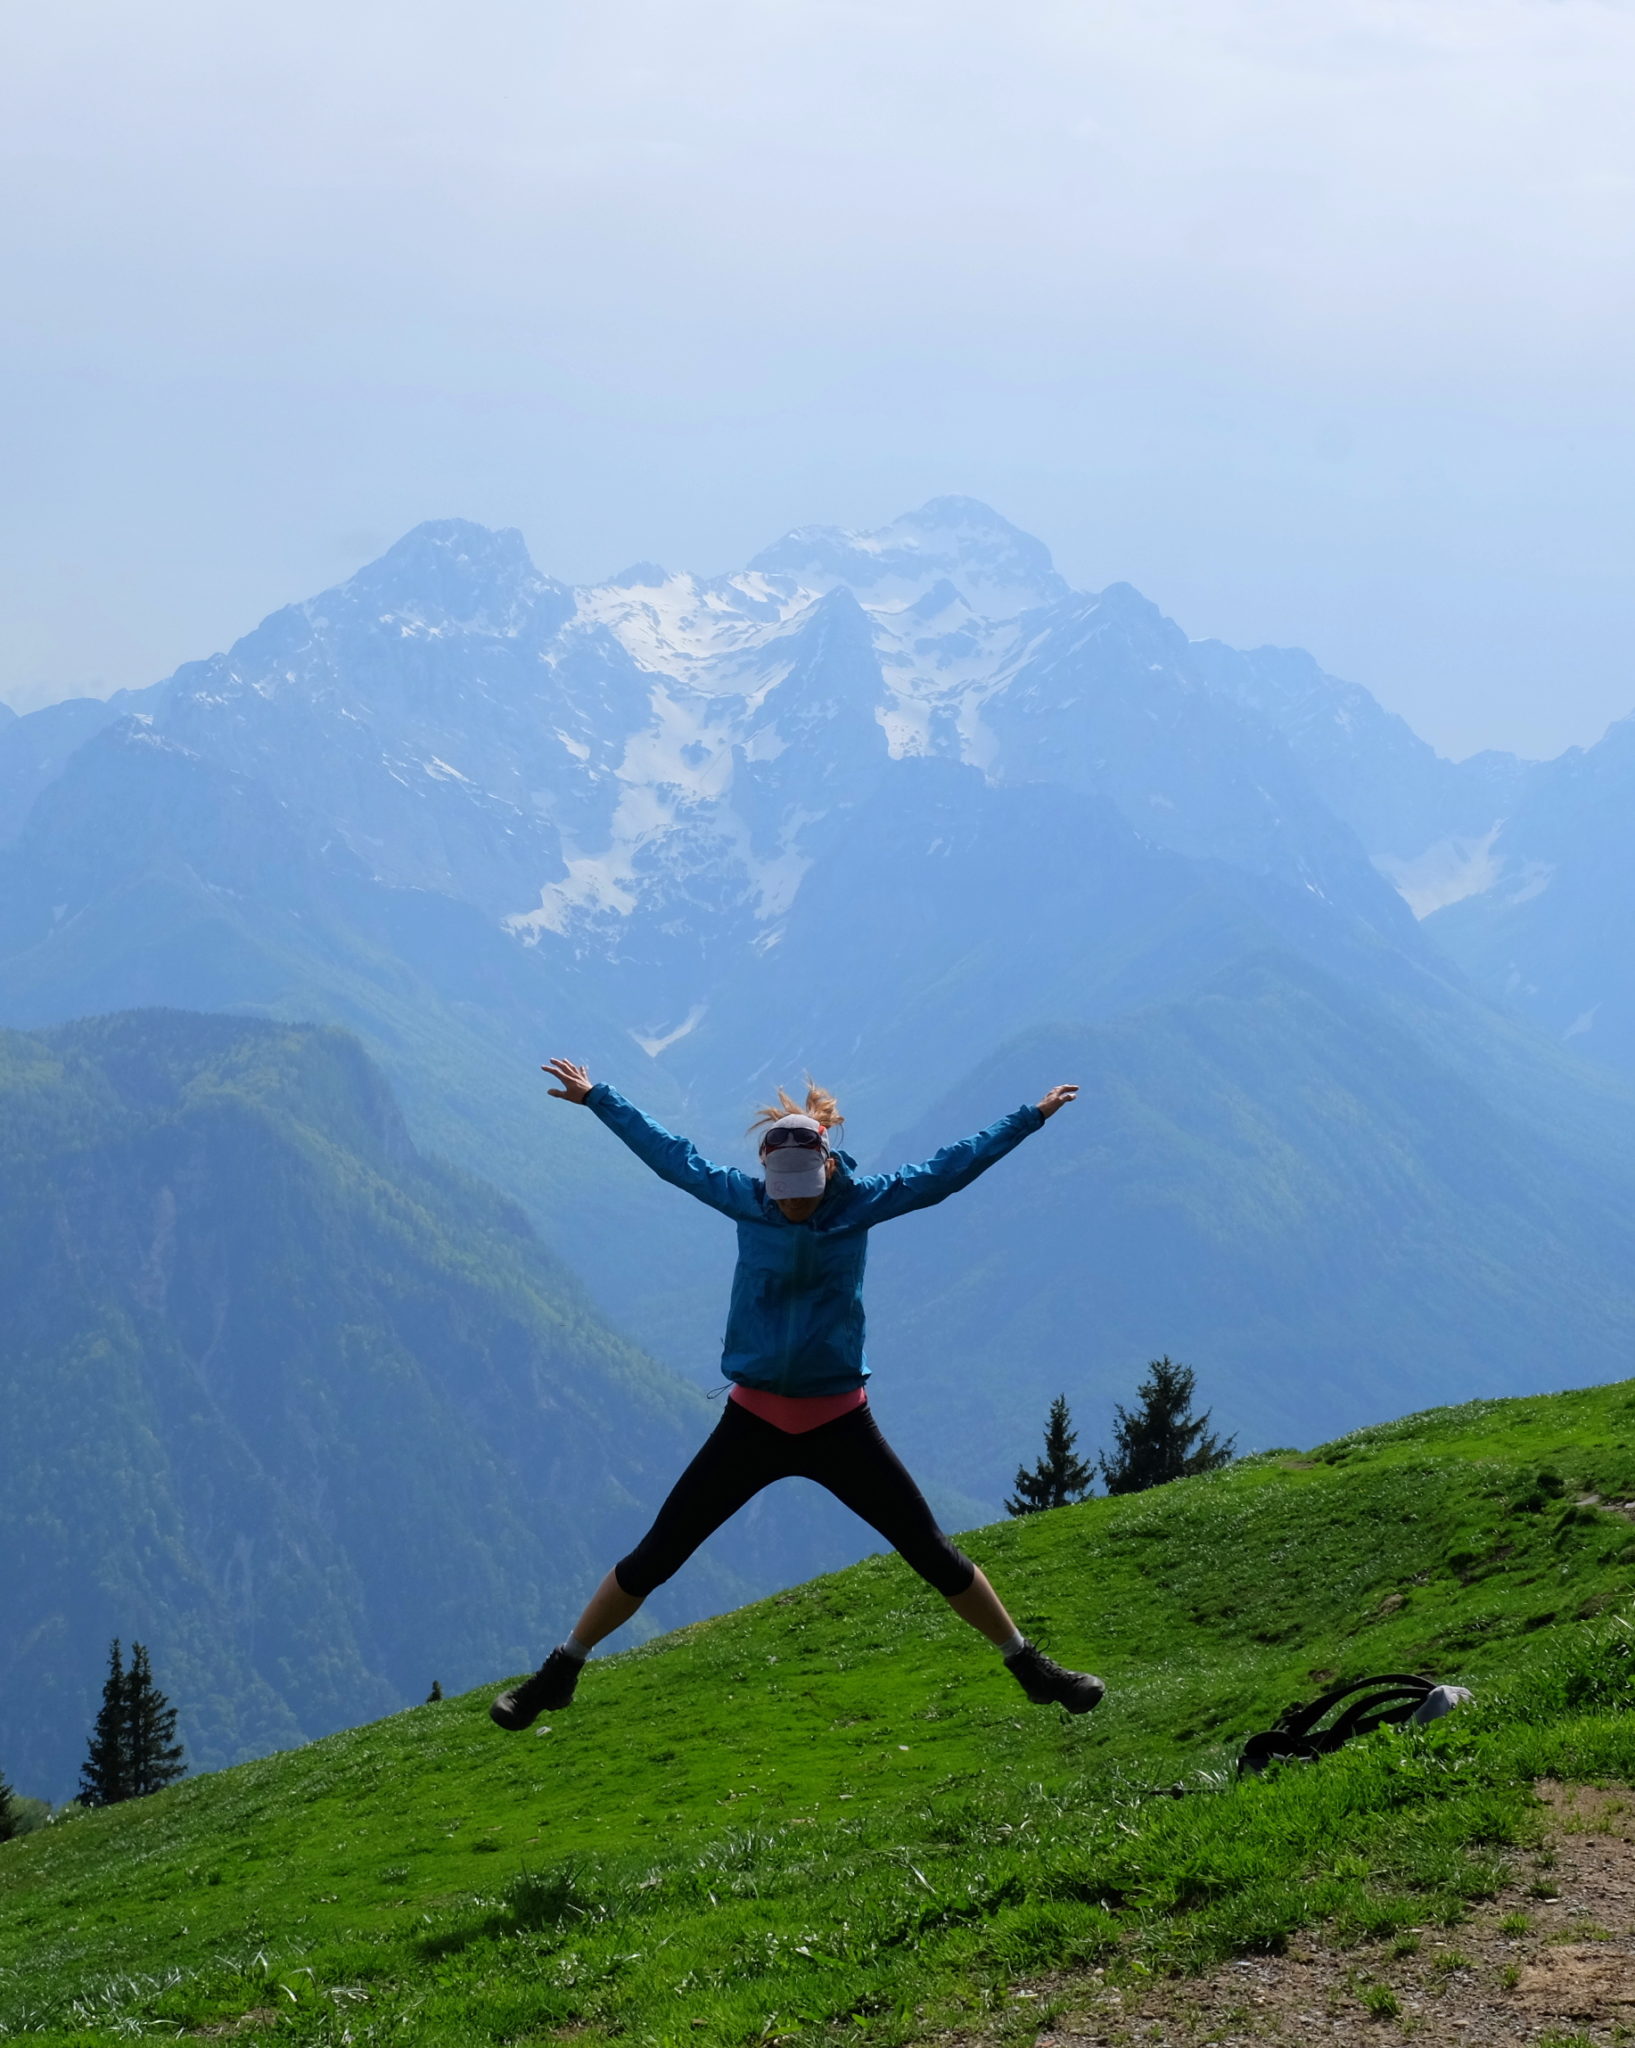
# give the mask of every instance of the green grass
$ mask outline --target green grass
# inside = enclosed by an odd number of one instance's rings
[[[1631,1594],[1635,1528],[1605,1505],[1635,1498],[1635,1386],[1471,1406],[1360,1433],[1307,1458],[1273,1453],[1207,1479],[998,1526],[967,1539],[1030,1634],[1109,1678],[1109,1701],[1084,1721],[1028,1707],[992,1655],[895,1559],[882,1558],[591,1666],[576,1705],[540,1732],[505,1738],[486,1721],[486,1689],[45,1830],[0,1848],[0,2031],[68,2044],[238,2025],[235,2041],[469,2044],[553,2040],[718,2043],[837,2038],[889,2044],[1003,2021],[1016,1980],[1083,1965],[1127,1979],[1270,1948],[1317,1919],[1348,1940],[1459,1920],[1538,1830],[1534,1777],[1635,1777],[1631,1638],[1619,1617]],[[1420,1735],[1377,1735],[1320,1764],[1237,1785],[1229,1769],[1242,1737],[1338,1675],[1418,1668],[1477,1687],[1477,1703]]]

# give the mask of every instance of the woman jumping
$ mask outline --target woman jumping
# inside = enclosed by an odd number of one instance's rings
[[[535,1674],[491,1702],[493,1721],[513,1732],[569,1704],[590,1650],[631,1617],[707,1538],[768,1484],[793,1475],[817,1481],[872,1526],[967,1622],[994,1645],[1030,1700],[1084,1714],[1105,1692],[1100,1678],[1062,1668],[1024,1639],[983,1573],[944,1534],[910,1475],[886,1443],[867,1406],[862,1291],[868,1232],[875,1225],[939,1202],[967,1186],[1077,1095],[1076,1085],[1063,1085],[917,1166],[860,1178],[849,1155],[830,1146],[829,1133],[841,1122],[834,1097],[812,1085],[803,1113],[785,1093],[757,1118],[762,1179],[712,1164],[575,1063],[558,1057],[542,1069],[558,1081],[553,1097],[589,1107],[658,1176],[737,1222],[739,1249],[724,1344],[723,1373],[732,1388],[720,1422],[667,1498],[647,1535],[606,1575],[569,1635]]]

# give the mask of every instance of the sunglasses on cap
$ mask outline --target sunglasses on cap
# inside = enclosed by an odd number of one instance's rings
[[[777,1127],[769,1130],[762,1142],[762,1151],[772,1151],[792,1146],[804,1149],[821,1149],[825,1142],[825,1133],[797,1127]]]

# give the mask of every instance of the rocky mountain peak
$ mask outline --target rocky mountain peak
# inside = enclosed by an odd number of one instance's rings
[[[791,578],[805,587],[822,591],[844,585],[869,609],[895,611],[919,603],[940,583],[945,583],[981,617],[1001,620],[1056,600],[1069,588],[1056,572],[1047,548],[977,499],[953,496],[936,498],[870,533],[822,526],[797,527],[750,562],[752,572]]]
[[[377,605],[422,616],[436,615],[459,625],[503,625],[530,608],[543,594],[560,592],[560,587],[541,575],[533,563],[521,533],[515,529],[491,529],[471,521],[450,519],[422,522],[334,593],[328,593],[311,608],[321,610],[329,599],[342,596],[367,607]]]

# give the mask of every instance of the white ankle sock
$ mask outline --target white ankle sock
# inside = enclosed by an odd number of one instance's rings
[[[584,1644],[571,1632],[559,1647],[574,1661],[581,1664],[587,1660],[593,1647]]]
[[[1004,1643],[997,1646],[1004,1661],[1010,1661],[1026,1648],[1026,1640],[1018,1630]]]

